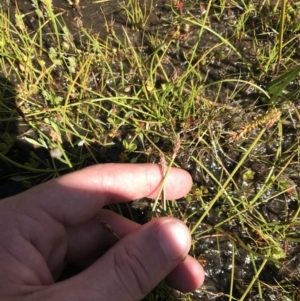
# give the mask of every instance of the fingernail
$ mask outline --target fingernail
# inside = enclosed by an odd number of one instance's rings
[[[168,257],[172,260],[175,260],[181,257],[184,259],[187,254],[190,247],[189,244],[189,239],[187,231],[179,222],[171,221],[167,221],[158,229],[157,233],[157,237],[160,244],[167,257]]]

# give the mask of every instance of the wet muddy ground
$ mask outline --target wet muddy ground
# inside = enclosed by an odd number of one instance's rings
[[[179,300],[266,300],[300,300],[300,290],[299,198],[300,170],[298,153],[300,121],[296,115],[300,110],[300,101],[295,97],[289,105],[278,102],[276,109],[270,110],[268,100],[258,87],[265,89],[270,78],[268,71],[262,72],[264,65],[258,54],[258,49],[267,49],[274,41],[271,26],[265,29],[261,12],[259,17],[254,14],[245,23],[246,28],[240,38],[232,27],[242,18],[244,11],[238,3],[228,4],[221,14],[218,2],[214,1],[214,8],[209,16],[209,26],[201,35],[200,42],[198,29],[193,23],[174,26],[173,9],[169,1],[157,1],[153,4],[143,1],[149,9],[149,17],[144,24],[137,24],[127,19],[118,1],[108,1],[102,4],[81,0],[79,7],[71,6],[68,1],[53,1],[54,11],[61,14],[81,52],[85,51],[86,38],[80,31],[85,28],[98,35],[100,40],[105,40],[113,32],[122,40],[128,37],[142,57],[151,56],[154,52],[152,39],[169,42],[168,57],[156,78],[156,88],[161,88],[169,77],[180,77],[188,68],[187,63],[191,57],[195,72],[201,74],[201,81],[194,86],[206,86],[205,90],[194,96],[195,103],[205,99],[209,105],[207,111],[201,110],[197,120],[175,120],[174,125],[185,147],[177,153],[176,164],[192,173],[195,186],[188,199],[180,200],[173,209],[172,215],[187,219],[193,232],[194,244],[191,252],[205,267],[206,278],[203,288],[189,296],[182,295],[172,292],[164,300],[173,300],[172,295]],[[100,138],[114,145],[109,147],[98,144],[93,146],[93,156],[97,158],[97,162],[160,162],[159,153],[146,154],[144,150],[152,147],[149,142],[135,141],[137,149],[142,154],[137,157],[135,153],[124,154],[124,140],[130,142],[135,133],[131,126],[122,126],[114,136],[108,126]],[[3,139],[4,128],[10,133],[14,132],[17,138],[11,142],[8,157],[23,164],[31,160],[32,145],[26,144],[23,138],[30,128],[23,120],[14,124],[2,124],[0,130]],[[11,175],[18,176],[19,168],[1,161],[0,172],[0,198],[17,193],[26,187],[48,179],[49,175],[27,181],[11,181]],[[280,248],[272,250],[272,254],[264,255],[264,247],[269,238],[261,234],[262,230],[258,217],[271,227],[282,227],[293,219],[293,225],[286,229],[285,234],[290,239],[282,241]],[[0,1],[3,9],[13,11],[17,8],[25,15],[26,25],[34,31],[39,21],[31,1]],[[226,183],[227,177],[236,167],[244,152],[261,131],[263,126],[266,130],[250,155],[244,160],[243,165],[234,175],[234,182],[229,182],[225,192],[218,197],[206,215],[206,205],[218,195],[220,183]],[[123,208],[124,213],[142,223],[150,219],[150,203],[147,199],[132,203],[131,209]],[[105,90],[108,95],[124,90],[119,62],[112,62],[111,66],[115,79],[105,74]],[[174,145],[166,133],[171,129],[162,127],[160,135],[153,134],[151,138],[161,150],[168,154],[172,153]],[[207,2],[185,1],[184,10],[196,18],[203,18]],[[91,73],[90,90],[97,90],[101,86],[103,65],[99,62]],[[262,189],[275,160],[277,169],[287,166],[278,178],[277,184]],[[13,75],[9,78],[1,78],[4,83],[9,81],[11,89],[3,94],[4,99],[17,98],[18,77]],[[146,79],[139,75],[129,74],[127,95],[132,95]],[[66,95],[66,81],[58,70],[56,76],[56,88],[62,96]],[[259,191],[263,191],[250,214],[239,199],[243,198],[250,203]],[[51,32],[52,28],[45,25],[43,43],[50,49],[52,45]],[[254,285],[247,291],[260,265],[264,266],[260,276],[260,286]],[[35,155],[47,162],[51,159],[49,153],[42,149],[34,149]],[[206,124],[205,132],[200,140],[195,122]],[[273,125],[279,120],[279,110],[282,118],[281,133],[275,130]],[[94,164],[94,160],[88,158],[80,161],[80,167]],[[298,77],[286,89],[292,92],[299,84]],[[300,51],[287,50],[296,62]],[[191,85],[185,87],[182,95],[187,95],[195,88]],[[123,61],[124,72],[130,74],[130,64]],[[300,39],[295,39],[291,48],[298,50]],[[99,119],[107,122],[107,113],[100,112]],[[40,162],[39,168],[47,169],[47,163]],[[35,101],[41,101],[41,95],[35,95]],[[198,62],[205,52],[205,61]],[[109,110],[113,105],[107,102],[106,106]],[[72,147],[67,140],[64,147]],[[219,43],[226,38],[230,43]],[[281,151],[279,161],[278,154],[279,143]],[[199,226],[198,220],[205,216]],[[61,173],[69,172],[66,167]],[[165,213],[157,211],[158,216]],[[33,130],[29,135],[34,138]],[[193,47],[197,43],[197,50]]]

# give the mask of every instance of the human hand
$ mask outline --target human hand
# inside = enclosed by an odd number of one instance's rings
[[[191,239],[188,229],[181,221],[171,218],[158,218],[142,226],[112,212],[101,209],[106,205],[119,202],[123,202],[144,197],[155,198],[162,180],[161,167],[153,164],[107,164],[92,166],[37,186],[21,194],[0,201],[0,300],[36,301],[91,300],[108,300],[140,300],[156,286],[165,276],[168,284],[181,291],[192,291],[201,286],[204,278],[203,269],[196,260],[187,255],[191,244]],[[189,191],[192,181],[188,173],[179,169],[172,168],[166,180],[166,194],[169,199],[179,198]],[[67,262],[80,264],[84,263],[88,266],[83,272],[64,281],[54,283]],[[121,237],[119,241],[113,234],[100,224],[97,218],[110,226],[113,231]]]

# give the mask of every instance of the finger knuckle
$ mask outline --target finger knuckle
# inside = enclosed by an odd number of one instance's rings
[[[125,245],[117,249],[114,255],[115,270],[120,282],[122,283],[125,289],[132,298],[132,300],[137,300],[137,293],[141,297],[145,296],[148,292],[149,282],[150,284],[149,273],[146,264],[146,260],[143,260],[144,257],[142,252],[136,247],[132,245]]]

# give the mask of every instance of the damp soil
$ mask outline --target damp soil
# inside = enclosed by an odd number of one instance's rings
[[[267,260],[259,277],[263,286],[259,287],[255,286],[244,296],[246,290],[256,273],[256,269],[265,261],[262,250],[264,243],[258,227],[255,232],[238,218],[228,220],[228,211],[233,210],[229,205],[226,197],[221,195],[214,204],[205,218],[193,233],[194,243],[191,252],[205,268],[206,278],[203,288],[189,295],[181,295],[173,291],[165,300],[214,300],[223,301],[240,299],[252,301],[300,300],[300,264],[299,223],[287,229],[287,235],[293,239],[282,243],[281,247],[286,253],[279,268],[276,260]],[[235,81],[229,81],[221,86],[215,85],[210,86],[203,92],[206,99],[214,100],[215,112],[208,112],[200,117],[207,121],[207,142],[196,141],[191,120],[182,125],[176,125],[182,133],[182,140],[191,142],[183,151],[179,151],[176,163],[191,173],[195,188],[189,199],[179,200],[173,211],[173,216],[189,216],[189,227],[193,228],[206,209],[198,199],[199,193],[204,203],[213,199],[219,190],[215,178],[220,184],[225,182],[224,168],[229,172],[233,171],[242,155],[239,147],[234,144],[234,137],[231,133],[240,129],[267,114],[269,108],[266,98],[260,92],[249,85],[237,86]],[[253,40],[260,36],[259,45],[264,48],[272,42],[262,32],[258,19],[254,16],[246,22],[247,34],[238,38],[234,34],[231,24],[237,21],[243,12],[237,4],[228,6],[220,17],[210,14],[210,28],[229,40],[239,52],[240,57],[226,45],[216,46],[221,40],[207,30],[202,34],[194,62],[208,49],[215,47],[215,50],[197,70],[203,74],[204,84],[214,83],[227,78],[254,82],[261,87],[265,87],[269,79],[268,73],[261,77],[261,66],[257,56],[257,52],[253,47]],[[169,1],[156,1],[143,28],[138,24],[130,24],[117,1],[110,1],[99,4],[84,0],[80,0],[80,7],[73,7],[66,1],[53,1],[54,10],[61,14],[79,47],[84,52],[84,43],[80,31],[81,26],[88,29],[104,40],[109,33],[108,22],[119,37],[129,36],[133,45],[140,49],[141,55],[147,56],[154,52],[147,40],[151,35],[159,39],[168,36],[174,40],[174,30],[169,19],[172,14]],[[278,186],[271,186],[265,189],[255,210],[259,212],[267,223],[281,226],[292,219],[297,220],[295,216],[299,208],[299,196],[300,175],[299,158],[294,157],[281,175],[285,182],[291,183],[294,191],[282,194]],[[262,138],[235,177],[236,184],[243,193],[243,198],[251,200],[264,184],[277,155],[278,137],[271,125],[265,132]],[[194,55],[190,51],[198,36],[191,24],[187,30],[181,23],[180,35],[173,42],[164,70],[171,75],[175,73],[179,75],[186,70],[187,57]],[[130,154],[124,159],[123,140],[131,141],[135,131],[129,126],[122,126],[115,137],[107,137],[114,145],[108,148],[98,145],[94,145],[94,154],[99,162],[129,162],[137,157]],[[28,133],[28,125],[22,120],[15,124],[1,124],[1,132],[4,128],[17,136],[8,153],[9,158],[24,165],[30,158],[30,152],[34,151],[38,155],[50,160],[50,154],[40,149],[34,149],[22,139],[24,133]],[[290,154],[299,146],[299,122],[293,110],[288,108],[282,113],[292,117],[283,119],[281,143],[282,155],[280,165],[284,166],[290,158]],[[0,162],[0,199],[26,189],[27,181],[19,182],[11,180],[11,175],[18,175],[20,169],[4,162]],[[38,24],[31,1],[0,1],[4,11],[8,8],[12,11],[18,8],[26,17],[26,24],[34,30]],[[123,213],[141,223],[145,223],[150,218],[151,202],[147,200],[140,200],[123,209]],[[19,84],[16,76],[8,79],[1,78],[2,86],[11,87],[1,95],[4,100],[16,98],[15,87]],[[184,4],[189,13],[199,18],[203,17],[203,8],[206,2],[186,1]],[[172,143],[162,135],[152,139],[163,152],[171,154],[173,149]],[[205,146],[221,132],[227,131],[219,140],[219,148],[215,153]],[[136,162],[159,162],[160,156],[155,153],[150,156],[140,155]],[[107,81],[106,89],[110,91],[119,89],[117,80]],[[232,185],[230,194],[233,199],[241,196]],[[253,127],[251,134],[252,138],[259,134],[261,127]],[[44,43],[50,48],[53,42],[45,33]],[[164,77],[157,76],[157,88],[164,83]],[[81,163],[81,167],[93,164],[93,160],[88,159]],[[298,84],[296,79],[287,89],[294,89]],[[97,82],[91,80],[91,89],[97,89]],[[295,100],[293,104],[300,112],[300,102]],[[246,149],[252,139],[243,142],[242,147]],[[101,74],[101,65],[95,68],[93,72]],[[143,151],[145,147],[137,142],[137,150]],[[247,177],[246,170],[251,170],[254,176]],[[201,159],[201,167],[193,158]],[[118,66],[111,66],[116,69],[115,74],[119,74]],[[47,175],[35,183],[47,180]],[[45,32],[51,32],[51,28],[45,27]],[[131,83],[138,85],[140,78]],[[71,147],[66,140],[66,148]],[[249,249],[255,250],[251,256]],[[299,47],[296,40],[295,49]],[[58,72],[57,80],[61,82]],[[106,119],[105,114],[99,118]],[[157,212],[158,216],[165,213]],[[252,265],[255,258],[256,266]],[[294,52],[295,60],[298,54]],[[256,222],[254,217],[250,222]],[[213,117],[213,122],[208,122]]]

